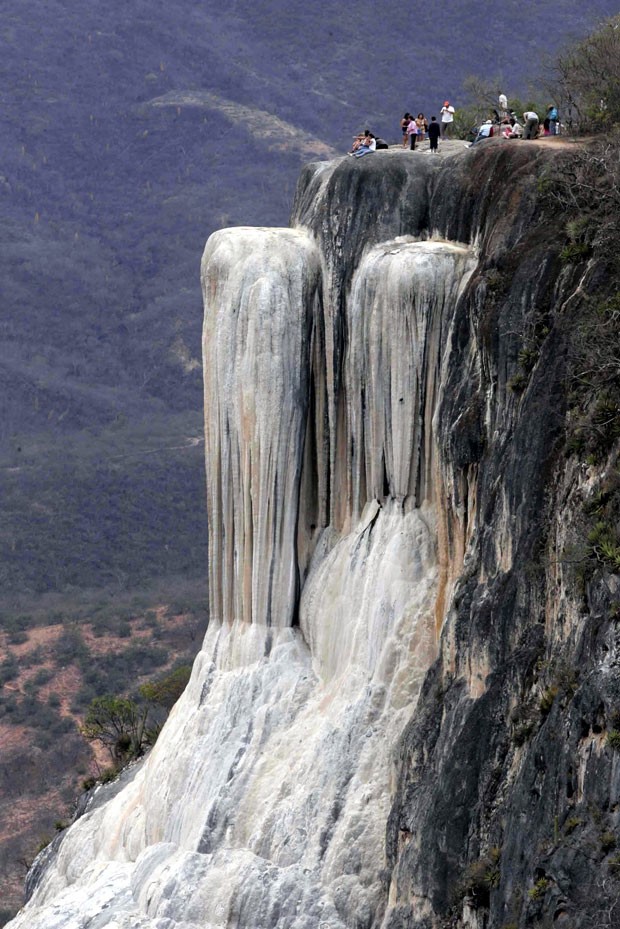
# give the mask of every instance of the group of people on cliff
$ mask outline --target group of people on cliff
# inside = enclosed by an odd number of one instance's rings
[[[504,94],[500,94],[498,100],[498,108],[493,110],[490,118],[476,128],[472,145],[492,137],[500,137],[508,139],[534,139],[540,136],[556,136],[560,130],[558,110],[553,104],[549,104],[542,125],[538,114],[532,110],[525,110],[521,123],[513,110],[509,110],[507,98]],[[399,128],[402,140],[402,147],[414,151],[417,143],[427,139],[430,144],[430,153],[438,152],[439,140],[449,138],[452,132],[456,108],[446,99],[441,107],[439,120],[434,114],[429,121],[422,111],[415,116],[407,111],[400,121]],[[352,148],[348,154],[354,157],[361,157],[382,148],[388,148],[388,144],[374,135],[370,130],[366,130],[354,137]]]
[[[492,118],[488,118],[478,129],[472,145],[491,137],[516,138],[529,140],[543,137],[559,135],[560,123],[557,107],[553,104],[548,105],[542,125],[538,114],[533,110],[526,110],[523,114],[522,123],[519,122],[514,111],[507,112],[507,103],[505,95],[500,95],[500,106],[504,112],[493,111]]]
[[[429,139],[431,152],[437,152],[439,139],[447,136],[454,120],[455,109],[447,99],[441,109],[439,122],[436,116],[432,116],[429,123],[423,112],[415,116],[406,111],[400,122],[400,129],[403,147],[415,150],[416,142],[425,139]],[[354,157],[361,157],[380,148],[388,148],[387,143],[375,136],[370,130],[366,130],[354,137],[352,147],[348,154]]]
[[[444,139],[449,135],[454,121],[455,108],[446,99],[440,111],[440,121],[434,114],[429,122],[422,111],[416,116],[406,112],[400,122],[400,129],[402,137],[402,146],[411,150],[415,150],[417,142],[426,139],[430,140],[430,152],[437,152],[439,139]]]

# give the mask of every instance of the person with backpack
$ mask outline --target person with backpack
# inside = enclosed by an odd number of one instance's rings
[[[547,108],[547,113],[545,118],[549,120],[549,131],[552,136],[558,135],[558,129],[559,117],[557,108],[551,103]]]

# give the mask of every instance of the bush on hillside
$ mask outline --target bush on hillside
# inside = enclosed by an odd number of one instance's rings
[[[569,129],[582,133],[588,133],[605,131],[620,124],[620,14],[603,23],[595,32],[576,43],[558,56],[555,63],[552,91],[560,107],[561,117]]]
[[[122,765],[134,758],[140,757],[148,747],[154,743],[170,710],[185,688],[191,672],[190,666],[182,665],[157,680],[141,685],[137,697],[123,697],[110,694],[93,698],[80,733],[89,741],[98,741],[107,748],[115,765]]]

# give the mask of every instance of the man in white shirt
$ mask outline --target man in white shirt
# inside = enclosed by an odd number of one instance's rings
[[[483,124],[479,128],[476,137],[472,143],[473,145],[484,139],[491,137],[492,133],[492,121],[489,119]]]
[[[441,138],[443,139],[448,135],[448,130],[453,122],[455,110],[453,106],[451,106],[448,100],[446,100],[441,110]]]
[[[523,115],[524,122],[523,137],[525,139],[535,139],[538,137],[539,125],[539,117],[534,111],[526,111]]]

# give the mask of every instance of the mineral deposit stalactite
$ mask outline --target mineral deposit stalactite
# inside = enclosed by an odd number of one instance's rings
[[[376,247],[363,260],[354,280],[348,313],[348,346],[345,364],[345,390],[347,405],[347,433],[344,444],[352,450],[351,459],[338,464],[343,490],[354,484],[347,494],[353,518],[358,519],[368,499],[382,500],[387,496],[411,507],[434,501],[433,470],[436,453],[432,421],[441,387],[441,362],[451,320],[450,312],[466,282],[473,260],[468,249],[441,242],[392,242]]]
[[[318,299],[318,251],[309,237],[300,231],[235,229],[214,234],[206,248],[204,284],[205,315],[203,349],[205,387],[207,482],[210,527],[210,566],[211,616],[217,621],[232,622],[236,620],[289,626],[297,606],[298,578],[296,551],[299,488],[308,405],[312,321]]]

